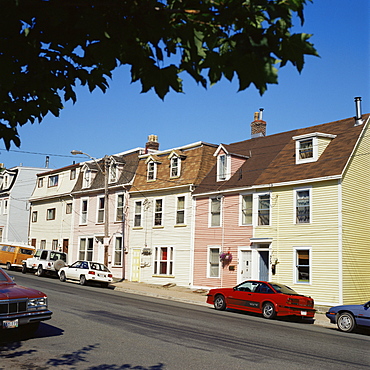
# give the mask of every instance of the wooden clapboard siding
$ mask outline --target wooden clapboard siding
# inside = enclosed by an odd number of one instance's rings
[[[223,227],[210,227],[208,218],[209,216],[209,197],[196,199],[195,225],[194,242],[194,276],[193,285],[199,287],[236,286],[238,269],[237,263],[238,247],[250,244],[250,239],[252,232],[252,226],[240,226],[239,221],[240,203],[239,205],[240,195],[238,193],[230,195],[224,195],[222,202],[222,210],[221,214]],[[208,277],[208,248],[213,246],[219,247],[221,251],[229,251],[233,254],[233,259],[231,263],[223,267],[220,262],[220,278],[214,278]]]
[[[363,303],[369,299],[370,285],[370,276],[369,272],[370,258],[370,229],[369,225],[370,215],[370,152],[369,129],[367,125],[358,146],[351,157],[343,179],[342,187],[343,199],[343,257],[343,303]]]

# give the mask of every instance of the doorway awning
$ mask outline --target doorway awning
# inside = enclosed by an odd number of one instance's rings
[[[272,243],[273,239],[274,238],[250,238],[251,245],[252,244],[267,244]]]

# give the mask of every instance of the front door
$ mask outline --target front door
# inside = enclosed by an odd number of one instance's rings
[[[269,279],[269,251],[259,251],[259,257],[260,255],[259,262],[259,280],[264,281],[268,281]]]
[[[132,252],[132,260],[131,264],[132,268],[131,276],[132,274],[131,281],[136,282],[134,281],[139,282],[140,280],[140,274],[141,254],[141,249],[133,249]]]
[[[241,257],[239,269],[240,273],[239,278],[239,282],[244,282],[242,281],[248,280],[252,278],[251,271],[251,251],[249,250],[242,250],[241,253]]]
[[[63,252],[67,254],[68,254],[68,252],[69,240],[67,239],[63,239],[63,245],[62,249],[63,247],[62,252]]]

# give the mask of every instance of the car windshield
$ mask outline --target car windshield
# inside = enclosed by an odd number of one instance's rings
[[[270,284],[278,293],[294,295],[300,295],[288,286],[276,283],[270,283]]]

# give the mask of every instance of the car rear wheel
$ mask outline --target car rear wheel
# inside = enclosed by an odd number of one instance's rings
[[[8,262],[6,264],[6,269],[10,271],[12,268],[11,264],[12,263]]]
[[[344,332],[351,332],[355,329],[356,325],[356,323],[354,317],[351,313],[347,312],[341,312],[343,313],[339,313],[337,317],[337,325],[338,329]]]
[[[82,285],[86,285],[86,279],[85,275],[81,275],[80,278],[79,282],[81,286]]]
[[[39,265],[36,272],[36,275],[40,277],[44,275],[44,271],[42,265]]]
[[[60,271],[60,275],[59,278],[61,282],[65,282],[66,280],[65,272],[63,270],[61,273]]]
[[[264,303],[262,311],[263,317],[267,319],[271,319],[275,318],[276,314],[275,308],[273,304],[274,303],[269,302],[265,302],[267,303]]]
[[[226,304],[225,297],[221,295],[217,295],[214,300],[214,306],[216,310],[225,310],[226,308]]]

